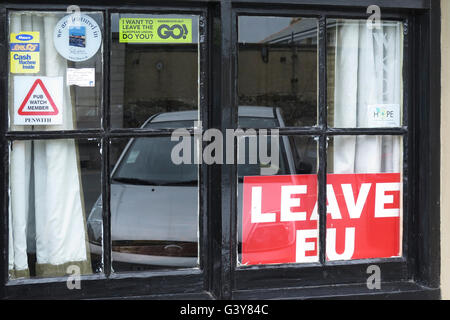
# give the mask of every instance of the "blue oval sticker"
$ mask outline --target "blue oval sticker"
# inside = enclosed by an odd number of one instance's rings
[[[22,41],[29,41],[33,39],[33,36],[28,34],[20,34],[16,36],[16,39]]]

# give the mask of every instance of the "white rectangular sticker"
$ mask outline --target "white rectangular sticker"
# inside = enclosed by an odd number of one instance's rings
[[[75,85],[81,87],[95,87],[95,68],[83,68],[79,69],[73,68],[68,68],[67,71],[67,84],[68,86]]]
[[[59,125],[63,124],[63,77],[46,77],[24,76],[16,76],[14,79],[14,114],[13,121],[14,125]]]
[[[400,127],[401,123],[400,122],[400,104],[377,104],[375,105],[368,105],[367,111],[368,123],[368,127]]]

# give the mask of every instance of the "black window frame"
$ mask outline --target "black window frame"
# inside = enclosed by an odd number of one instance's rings
[[[91,5],[85,1],[73,1],[84,11],[103,11],[103,85],[102,128],[90,130],[14,132],[8,130],[7,108],[2,108],[0,122],[2,159],[0,173],[1,196],[0,231],[0,298],[64,298],[129,297],[207,299],[249,299],[363,297],[398,298],[427,298],[438,299],[440,295],[440,204],[440,0],[385,0],[341,1],[337,4],[332,0],[211,0],[177,0],[172,4],[154,1],[142,1],[138,4],[121,4],[118,0]],[[395,135],[404,137],[404,207],[403,250],[405,258],[339,262],[326,262],[324,250],[325,219],[320,219],[320,264],[237,267],[237,165],[201,165],[199,186],[200,198],[200,268],[171,271],[167,270],[144,272],[111,273],[110,192],[110,169],[109,156],[111,139],[147,136],[170,136],[171,130],[111,129],[109,104],[110,94],[110,14],[119,12],[136,13],[175,13],[198,14],[204,22],[204,41],[200,43],[200,110],[204,128],[237,129],[237,15],[245,15],[317,17],[319,21],[318,104],[318,127],[280,129],[281,135],[319,136],[319,216],[325,218],[326,176],[326,137],[344,135]],[[104,233],[103,241],[105,273],[82,276],[81,290],[67,290],[65,277],[8,281],[8,233],[9,143],[14,140],[69,139],[96,138],[102,140],[102,181]],[[404,123],[402,128],[384,129],[351,129],[331,128],[327,127],[326,98],[326,18],[368,19],[366,8],[373,4],[381,6],[383,20],[396,20],[404,22]],[[8,61],[8,10],[53,11],[66,11],[67,5],[49,0],[46,4],[17,1],[0,5],[0,61]],[[378,264],[382,271],[381,290],[369,290],[366,285],[368,265]],[[8,64],[0,63],[0,98],[4,105],[8,105]]]
[[[328,138],[344,135],[349,136],[395,136],[403,138],[403,161],[402,166],[406,172],[410,164],[407,153],[410,130],[408,130],[408,100],[410,83],[406,75],[403,80],[404,113],[402,126],[395,128],[336,128],[328,126],[327,75],[327,20],[342,17],[338,12],[319,13],[313,11],[289,9],[279,10],[272,8],[267,10],[259,8],[258,9],[239,8],[233,9],[233,30],[237,33],[237,22],[239,16],[292,16],[317,19],[318,23],[318,122],[316,126],[308,127],[296,127],[276,128],[281,136],[314,137],[318,138],[318,170],[319,254],[319,262],[310,264],[274,265],[243,266],[234,268],[235,276],[235,290],[254,290],[280,287],[277,283],[282,280],[286,287],[299,286],[306,286],[314,283],[318,285],[330,285],[328,278],[337,278],[339,272],[339,283],[364,283],[367,278],[366,270],[371,265],[378,265],[385,275],[384,281],[402,280],[407,279],[407,272],[406,257],[383,259],[370,259],[351,261],[326,261],[325,255],[326,241],[326,208],[327,154]],[[403,228],[402,251],[409,256],[408,247],[408,240],[406,236],[409,225],[408,186],[409,176],[405,171],[403,185]],[[408,27],[410,17],[396,14],[388,14],[383,11],[383,21],[398,21],[403,23],[405,40],[403,61],[405,65],[404,70],[408,70],[409,54]],[[346,19],[367,19],[367,14],[356,13],[347,15]],[[233,221],[231,234],[232,239],[236,239],[236,229],[237,221]],[[233,217],[237,217],[237,208],[233,207]],[[238,52],[237,48],[232,48],[233,52]],[[232,111],[236,112],[237,104]],[[232,252],[238,252],[233,247]],[[237,44],[236,38],[232,43]],[[308,273],[307,278],[302,274]],[[236,65],[238,59],[236,54]]]

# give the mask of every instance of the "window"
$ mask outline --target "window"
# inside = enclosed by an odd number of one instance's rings
[[[201,9],[193,11],[174,9],[169,12],[110,12],[88,10],[70,14],[57,11],[35,11],[15,9],[8,11],[10,57],[8,130],[9,140],[8,281],[13,287],[22,281],[29,283],[55,278],[62,280],[73,272],[88,278],[128,277],[129,271],[145,274],[159,270],[175,272],[172,280],[174,284],[186,276],[201,279],[200,239],[204,238],[199,223],[205,219],[199,204],[202,197],[200,190],[204,170],[198,165],[174,165],[171,160],[171,151],[176,143],[170,139],[174,129],[181,128],[193,129],[194,123],[203,119],[206,113],[204,76],[206,68],[205,34],[205,12]],[[199,279],[191,285],[199,290]],[[34,46],[34,52],[27,52],[30,43]]]
[[[0,54],[6,76],[1,79],[4,108],[2,125],[3,171],[1,235],[3,283],[6,298],[19,297],[24,287],[35,298],[44,289],[51,295],[71,298],[132,296],[235,299],[296,298],[378,294],[384,298],[392,294],[437,297],[436,262],[437,238],[432,232],[438,222],[435,189],[439,182],[434,176],[437,147],[430,143],[439,132],[436,122],[439,103],[433,98],[439,79],[431,64],[439,44],[434,35],[435,0],[389,4],[379,0],[383,14],[379,26],[368,25],[366,9],[363,4],[301,1],[246,3],[238,1],[187,2],[182,6],[129,5],[81,6],[81,12],[69,13],[64,5],[36,8],[26,4],[1,6],[0,23],[6,29]],[[212,159],[226,158],[221,163],[204,159],[204,151],[218,140],[208,139],[208,131],[232,132],[221,155],[216,148]],[[374,264],[381,269],[382,289],[376,292],[367,288],[368,268]],[[65,284],[71,273],[81,274],[81,290],[69,290]],[[114,290],[105,292],[105,282]],[[339,285],[335,294],[328,288]]]
[[[92,195],[101,193],[101,142],[95,137],[78,140],[69,137],[65,139],[10,140],[9,165],[9,270],[10,279],[29,277],[48,277],[65,275],[68,266],[74,265],[82,275],[102,271],[101,263],[91,264],[91,254],[88,242],[88,231],[85,223],[87,213],[93,203]],[[10,34],[9,121],[9,132],[22,131],[31,133],[35,131],[74,130],[100,126],[100,115],[102,96],[102,52],[100,36],[103,26],[103,15],[98,11],[82,17],[85,22],[67,20],[67,15],[59,12],[12,11],[8,16]],[[98,85],[84,84],[69,85],[71,71],[90,70],[91,81]],[[61,51],[67,46],[58,47],[59,34],[68,34],[69,55],[66,60]],[[54,33],[56,41],[51,40]]]
[[[402,23],[382,21],[378,29],[370,29],[365,20],[327,20],[328,101],[328,121],[322,127],[355,128],[367,128],[367,134],[375,134],[370,128],[396,127],[400,136],[359,136],[344,135],[333,137],[329,131],[319,129],[326,139],[327,169],[326,195],[327,199],[326,215],[320,216],[326,221],[325,254],[328,261],[401,257],[401,207],[402,135],[408,132],[401,122],[403,37]],[[247,173],[238,186],[238,204],[244,206],[238,210],[238,222],[242,247],[242,264],[293,263],[319,262],[319,246],[317,191],[322,182],[317,185],[317,171],[312,171],[317,165],[317,149],[325,146],[313,142],[321,136],[311,137],[307,135],[287,135],[279,142],[281,155],[292,167],[279,171],[274,174],[288,176],[283,183],[279,177],[252,177],[261,173]],[[239,39],[238,64],[239,104],[265,104],[275,108],[276,122],[273,126],[281,129],[288,128],[317,127],[317,110],[325,106],[317,106],[317,80],[311,79],[310,74],[317,74],[318,47],[318,19],[299,17],[238,16]],[[259,43],[253,50],[248,48],[251,42]],[[299,181],[290,181],[296,174]],[[261,61],[260,65],[246,61]],[[253,108],[255,115],[261,106]],[[268,26],[265,33],[260,25]],[[299,200],[290,200],[303,194]],[[281,231],[269,231],[279,227]],[[311,237],[315,241],[307,242]]]

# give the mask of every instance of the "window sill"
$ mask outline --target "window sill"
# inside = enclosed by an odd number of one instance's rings
[[[329,286],[310,287],[298,288],[287,288],[264,290],[266,289],[252,290],[241,290],[233,292],[233,299],[240,300],[258,300],[262,299],[273,300],[291,300],[324,299],[366,299],[389,300],[438,300],[442,297],[440,288],[431,288],[423,286],[413,282],[387,282],[381,284],[381,289],[377,289],[371,290],[367,288],[366,284],[352,284]]]
[[[346,300],[441,300],[441,292],[440,288],[431,288],[423,286],[413,282],[388,282],[381,284],[381,290],[369,290],[365,284],[357,284],[296,288],[263,289],[253,290],[244,290],[234,291],[233,296],[233,300],[337,300],[341,299]],[[138,300],[216,300],[209,292],[202,292],[193,294],[147,295],[143,296],[115,297],[111,299]]]

